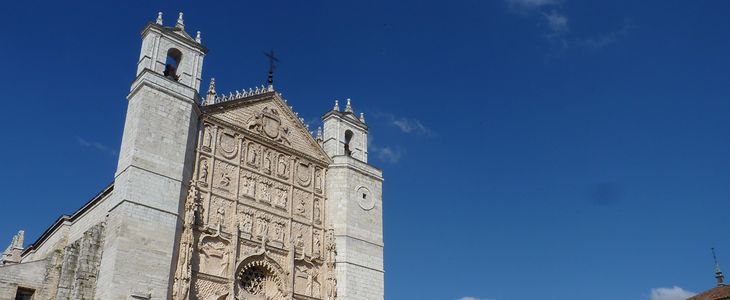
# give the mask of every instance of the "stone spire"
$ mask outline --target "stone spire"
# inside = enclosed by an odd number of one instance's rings
[[[353,110],[351,106],[351,99],[349,98],[347,98],[347,102],[345,110],[346,113],[353,113]]]
[[[360,115],[359,120],[363,123],[365,123],[365,117],[363,112],[361,112]]]
[[[209,105],[214,104],[215,100],[217,94],[215,88],[215,78],[211,78],[211,80],[209,86],[204,104]]]
[[[715,254],[715,250],[716,249],[712,248],[713,260],[714,258],[715,266],[715,277],[717,280],[717,284],[718,286],[722,286],[725,285],[724,282],[724,276],[720,268],[720,266]]]
[[[163,14],[162,12],[158,12],[157,18],[156,20],[156,24],[161,25],[163,25]]]
[[[340,109],[339,104],[337,99],[336,101],[335,99],[335,103],[333,109],[334,111],[338,111],[339,113]]]
[[[199,31],[198,30],[195,38],[195,41],[200,44],[201,42],[201,32]]]
[[[0,262],[0,265],[4,265],[18,263],[22,260],[21,259],[22,251],[24,250],[23,246],[24,242],[24,231],[20,230],[13,238],[10,244],[7,248],[2,254],[2,258]]]
[[[184,30],[184,25],[183,14],[184,13],[180,12],[175,27],[180,29],[183,30]]]

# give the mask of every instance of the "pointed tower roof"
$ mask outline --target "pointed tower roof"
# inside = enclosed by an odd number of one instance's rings
[[[724,276],[720,268],[715,252],[714,248],[712,248],[712,252],[715,265],[714,269],[715,277],[717,280],[717,287],[705,291],[687,299],[688,300],[721,300],[730,299],[730,285],[724,284]]]

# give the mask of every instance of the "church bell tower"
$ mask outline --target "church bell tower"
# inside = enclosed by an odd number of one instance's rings
[[[362,113],[357,118],[348,98],[345,110],[341,112],[338,101],[333,108],[322,117],[324,124],[323,147],[332,160],[327,173],[327,196],[330,203],[327,212],[334,228],[337,251],[336,260],[337,288],[338,299],[384,299],[383,239],[382,220],[382,171],[369,164],[367,147],[368,129]]]
[[[182,12],[173,26],[164,26],[161,12],[155,22],[150,22],[142,31],[142,45],[136,75],[129,94],[126,119],[112,195],[108,202],[107,234],[104,244],[95,299],[169,299],[174,269],[175,239],[181,226],[181,213],[188,182],[191,178],[200,109],[198,105],[203,59],[208,50],[201,45],[200,32],[194,38],[186,33]]]

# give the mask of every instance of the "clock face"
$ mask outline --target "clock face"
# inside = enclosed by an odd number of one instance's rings
[[[369,210],[373,208],[375,205],[375,200],[372,194],[368,188],[363,186],[361,186],[356,189],[356,193],[355,194],[356,200],[361,208],[365,210]]]

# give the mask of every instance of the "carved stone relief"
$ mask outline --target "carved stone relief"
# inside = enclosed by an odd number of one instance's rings
[[[238,207],[238,217],[239,229],[242,233],[249,234],[253,234],[252,229],[253,231],[254,214],[254,210],[239,204]]]
[[[256,144],[252,142],[249,142],[247,148],[246,160],[246,164],[256,169],[258,169],[261,162],[260,153],[260,147]]]
[[[307,192],[298,189],[294,189],[294,212],[298,215],[309,219],[309,210],[310,194]]]
[[[239,143],[235,133],[225,130],[219,134],[218,145],[217,149],[220,154],[229,159],[235,158],[238,154],[238,145]]]
[[[194,285],[194,292],[197,297],[193,298],[191,297],[190,299],[218,299],[228,293],[227,285],[223,282],[217,282],[209,280],[197,279]],[[189,298],[180,298],[183,299],[187,299]]]
[[[310,185],[311,181],[312,174],[311,173],[311,164],[307,162],[303,161],[301,161],[297,164],[296,177],[297,181],[300,185],[305,187]]]
[[[270,180],[259,176],[259,181],[257,184],[256,198],[261,201],[267,204],[271,205],[273,184],[274,183]]]
[[[314,178],[315,182],[314,187],[316,192],[321,193],[323,192],[323,173],[321,168],[316,168],[315,171],[315,176]]]
[[[231,223],[231,216],[234,211],[234,202],[220,197],[213,196],[210,209],[208,211],[208,225],[213,226],[221,225],[221,230],[228,232],[234,228]]]
[[[207,158],[202,156],[198,159],[200,160],[199,164],[198,173],[198,180],[200,185],[204,187],[207,187],[207,183],[209,174],[209,163]]]
[[[321,199],[317,198],[315,198],[313,202],[313,219],[315,224],[320,224],[322,223],[321,214],[322,216],[321,209]]]
[[[199,267],[198,269],[200,272],[216,276],[226,276],[229,271],[229,261],[230,250],[228,241],[219,236],[204,236],[201,240],[199,248]]]
[[[313,232],[313,236],[312,247],[313,247],[312,251],[312,255],[315,259],[321,257],[322,243],[322,235],[321,230],[314,230]]]
[[[269,225],[271,221],[271,216],[265,213],[259,213],[256,217],[256,222],[255,226],[256,226],[255,236],[264,238],[264,236],[268,237]]]
[[[288,179],[289,177],[290,161],[291,161],[290,157],[284,154],[282,154],[278,156],[277,170],[277,176],[284,179]]]
[[[309,246],[309,242],[311,239],[309,227],[303,224],[297,223],[293,223],[293,230],[292,234],[294,238],[294,245],[298,253],[303,253],[307,251]]]
[[[263,164],[262,171],[267,174],[271,174],[274,167],[273,157],[275,156],[271,150],[265,150],[263,160]]]
[[[219,190],[221,190],[229,194],[235,194],[236,190],[236,178],[238,178],[237,170],[238,168],[234,165],[220,161],[216,161],[215,166],[213,182],[213,187]]]
[[[296,266],[295,274],[295,292],[299,294],[305,295],[311,297],[318,298],[321,296],[321,292],[320,275],[317,268],[308,264]]]
[[[256,186],[257,176],[250,172],[244,170],[241,177],[241,189],[240,194],[253,198],[255,197]]]
[[[285,185],[277,183],[275,188],[274,191],[274,206],[283,210],[287,210],[287,206],[289,194],[289,189]]]
[[[213,133],[214,127],[210,124],[205,124],[204,126],[202,142],[202,148],[201,146],[202,151],[209,152],[211,151],[212,140],[213,138]]]
[[[286,145],[291,145],[290,138],[290,131],[288,127],[282,124],[282,119],[279,114],[278,110],[274,108],[264,107],[262,111],[254,115],[247,123],[247,127],[248,129],[259,133],[271,139]]]

